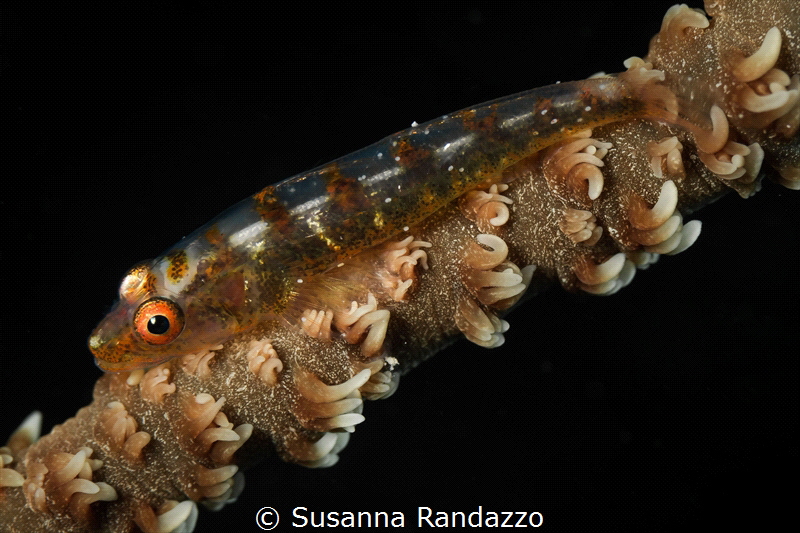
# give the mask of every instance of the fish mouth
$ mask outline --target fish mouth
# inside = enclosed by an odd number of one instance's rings
[[[96,366],[105,372],[110,373],[122,372],[128,370],[133,370],[130,368],[128,368],[129,363],[119,362],[121,363],[112,363],[95,357],[94,361]]]
[[[95,363],[102,371],[113,373],[131,371],[140,368],[145,368],[155,366],[169,359],[173,356],[161,353],[139,353],[135,348],[136,344],[131,339],[124,336],[120,338],[114,337],[108,339],[99,328],[89,337],[88,346],[94,357]]]
[[[116,357],[112,361],[95,354],[94,361],[96,366],[106,373],[114,373],[127,372],[142,368],[148,368],[156,366],[170,359],[171,355],[159,358],[154,358],[152,354],[144,356],[130,352],[126,352]]]

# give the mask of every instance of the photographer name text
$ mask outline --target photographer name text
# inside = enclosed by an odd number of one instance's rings
[[[517,511],[498,511],[484,510],[483,505],[472,511],[444,511],[436,510],[421,505],[417,510],[414,522],[407,522],[406,513],[399,511],[316,511],[303,507],[295,507],[292,512],[293,520],[291,524],[295,527],[326,527],[330,528],[345,527],[375,527],[386,528],[390,527],[401,528],[411,524],[421,528],[486,528],[539,527],[543,525],[543,514],[539,512]]]

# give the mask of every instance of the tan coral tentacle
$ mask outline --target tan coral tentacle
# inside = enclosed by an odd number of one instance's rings
[[[46,480],[47,484],[52,487],[59,487],[80,475],[86,466],[87,452],[84,448],[73,454],[65,452],[60,452],[47,456],[45,462],[50,472]]]
[[[300,394],[310,401],[319,403],[332,402],[345,398],[349,394],[358,389],[369,380],[371,373],[368,369],[363,370],[356,374],[351,378],[344,382],[336,385],[328,385],[323,382],[313,374],[302,369],[297,369],[295,375],[294,380]]]
[[[474,292],[479,301],[486,305],[492,305],[498,302],[518,295],[525,290],[525,286],[522,282],[522,277],[519,273],[519,268],[511,262],[504,262],[494,270],[483,271],[475,269],[468,271],[462,279],[464,285]]]
[[[325,432],[317,441],[302,441],[302,445],[292,447],[292,455],[298,462],[303,463],[316,462],[330,454],[337,442],[337,433]]]
[[[141,461],[143,457],[143,448],[151,441],[151,435],[144,431],[137,431],[138,425],[122,403],[118,401],[109,403],[99,416],[98,434],[106,437],[112,453],[120,453],[130,461]]]
[[[613,144],[599,141],[590,137],[592,129],[587,129],[564,141],[556,144],[544,151],[543,174],[551,191],[564,201],[576,203],[581,206],[588,206],[591,201],[597,199],[603,190],[604,180],[600,167],[604,166],[602,159]]]
[[[775,130],[787,138],[795,134],[797,130],[797,119],[793,118],[800,106],[800,77],[796,74],[790,78],[787,73],[779,69],[772,69],[756,81],[742,85],[735,97],[735,101],[742,107],[752,114],[743,121],[746,126],[757,128],[765,128],[775,121]]]
[[[291,411],[304,427],[319,431],[329,431],[337,429],[342,429],[352,432],[356,424],[361,423],[364,419],[363,415],[355,411],[359,410],[363,404],[358,389],[370,379],[371,373],[370,369],[364,369],[345,382],[337,385],[328,385],[323,382],[315,375],[302,369],[298,369],[295,374],[294,380],[300,395],[295,402]]]
[[[781,32],[776,26],[767,31],[760,47],[756,52],[740,61],[733,70],[734,76],[741,81],[746,82],[751,82],[761,77],[769,71],[776,63],[780,53],[781,45]]]
[[[349,441],[350,433],[346,432],[325,432],[321,438],[315,441],[311,441],[303,439],[299,439],[291,443],[288,447],[288,451],[295,462],[309,468],[326,468],[332,466],[338,462],[338,453],[345,448]]]
[[[25,477],[14,469],[5,467],[14,463],[14,456],[20,451],[26,448],[38,440],[41,433],[42,417],[42,413],[37,410],[28,415],[25,419],[15,431],[10,436],[6,445],[0,448],[0,490],[4,487],[22,487],[25,481]]]
[[[331,325],[333,318],[333,311],[329,310],[319,310],[305,309],[300,319],[302,330],[308,335],[313,338],[317,338],[323,340],[331,340]]]
[[[795,73],[793,77],[775,66],[780,56],[782,45],[782,33],[778,27],[772,27],[766,33],[759,48],[749,56],[741,58],[732,69],[733,76],[742,83],[734,97],[734,101],[750,113],[743,120],[744,125],[755,128],[765,128],[774,122],[774,131],[787,138],[795,135],[800,124],[800,76]],[[791,41],[792,35],[787,28],[787,36]]]
[[[368,363],[356,363],[355,368],[359,371],[365,368],[370,370],[371,374],[370,378],[359,390],[364,399],[372,400],[385,399],[391,396],[397,390],[399,383],[399,373],[393,371],[394,365],[387,361],[388,358],[382,357]]]
[[[655,176],[660,179],[665,175],[678,180],[682,180],[685,176],[685,172],[682,155],[683,146],[675,135],[657,142],[652,140],[647,146],[648,155],[650,156],[651,167]]]
[[[791,79],[782,71],[773,69],[776,73],[773,77],[779,76],[779,73],[786,77],[785,82],[779,81],[773,81],[768,83],[764,83],[763,89],[757,92],[750,85],[744,84],[738,95],[738,102],[746,109],[754,113],[764,113],[768,111],[779,111],[776,117],[771,120],[765,121],[768,123],[782,115],[791,108],[796,100],[796,92],[793,90],[787,90]]]
[[[501,346],[505,340],[503,335],[509,328],[508,323],[490,312],[484,310],[470,297],[465,296],[460,299],[456,313],[454,317],[456,325],[469,341],[484,347],[493,348]]]
[[[374,295],[370,292],[367,297],[367,304],[359,305],[356,301],[351,302],[351,308],[344,312],[335,313],[333,321],[336,329],[343,333],[347,342],[353,344],[361,343],[361,352],[364,358],[368,359],[380,353],[382,349],[390,317],[390,311],[385,309],[379,309]]]
[[[37,441],[41,435],[42,419],[42,413],[39,411],[34,411],[29,414],[11,435],[6,444],[2,449],[7,449],[7,453],[13,455],[29,446]]]
[[[678,191],[676,185],[671,179],[662,184],[661,190],[657,202],[651,207],[638,195],[633,193],[629,199],[628,210],[628,217],[632,225],[635,229],[644,231],[653,230],[665,224],[669,218],[673,215],[677,206],[678,198]]]
[[[104,411],[100,413],[99,418],[112,445],[117,449],[121,449],[127,439],[135,433],[137,428],[135,420],[130,416],[122,403],[118,401],[114,401],[109,403]]]
[[[95,482],[90,490],[76,491],[70,500],[69,507],[69,514],[77,518],[82,521],[88,521],[90,510],[89,506],[93,503],[100,501],[112,502],[118,500],[118,495],[115,489],[110,485],[104,482]]]
[[[148,445],[152,438],[148,432],[144,431],[138,431],[127,438],[123,445],[122,452],[130,461],[142,461],[144,458],[143,449]]]
[[[241,424],[233,428],[233,431],[240,437],[236,440],[220,440],[214,443],[209,454],[212,460],[219,464],[225,464],[230,462],[234,453],[240,449],[245,444],[252,434],[253,428],[253,424]]]
[[[757,177],[763,157],[763,152],[757,142],[749,147],[737,142],[730,141],[720,150],[714,154],[698,152],[698,156],[705,165],[721,179],[730,180],[742,178],[743,183],[751,183]]]
[[[169,382],[170,372],[170,363],[164,363],[148,370],[141,379],[139,384],[142,398],[151,403],[158,404],[163,403],[165,397],[175,392],[176,388],[175,384]]]
[[[45,476],[49,473],[49,469],[41,462],[37,461],[32,461],[27,466],[27,476],[24,481],[22,486],[26,499],[28,507],[38,512],[49,513],[44,486]]]
[[[0,488],[5,487],[21,487],[25,479],[20,473],[13,469],[5,467],[13,463],[13,458],[10,454],[10,450],[7,446],[0,448]]]
[[[624,253],[618,253],[597,264],[590,256],[583,256],[578,259],[573,269],[575,276],[579,279],[578,287],[587,292],[600,295],[612,295],[631,281],[636,270],[633,262],[627,259]]]
[[[194,500],[207,499],[226,499],[231,494],[234,484],[234,477],[238,471],[238,465],[230,465],[214,468],[208,468],[198,465],[195,469],[195,474],[196,486],[192,486],[186,493]]]
[[[623,266],[625,258],[624,254],[618,253],[611,257],[600,263],[595,263],[587,256],[582,257],[575,267],[574,271],[581,283],[588,285],[597,285],[609,281],[618,276]]]
[[[194,395],[185,395],[182,402],[185,421],[183,423],[185,432],[199,447],[195,452],[206,453],[216,442],[231,442],[240,440],[240,436],[233,428],[233,424],[228,421],[227,417],[221,410],[226,398],[222,397],[216,401],[212,395],[205,393]]]
[[[225,398],[223,397],[216,401],[212,395],[205,393],[201,393],[196,395],[188,395],[184,402],[184,414],[186,421],[186,429],[189,435],[195,438],[213,422],[217,414],[225,402]]]
[[[671,237],[682,228],[682,220],[680,215],[673,215],[660,226],[651,230],[633,230],[631,235],[634,240],[643,245],[648,246],[662,243]]]
[[[23,482],[23,490],[32,497],[33,508],[48,513],[47,502],[48,498],[58,511],[66,510],[72,517],[81,522],[86,522],[90,516],[89,504],[99,501],[113,501],[117,499],[117,494],[113,487],[103,482],[95,483],[92,479],[92,473],[103,465],[102,461],[89,458],[93,453],[93,449],[83,446],[75,453],[59,452],[51,453],[44,458],[44,464],[34,462],[29,469],[29,478]]]
[[[598,242],[603,232],[603,227],[596,224],[596,218],[590,211],[566,208],[562,211],[563,215],[559,222],[559,227],[563,233],[571,239],[575,243],[581,243],[587,246],[592,246]]]
[[[214,419],[212,426],[202,431],[195,439],[204,451],[219,442],[238,442],[240,438],[239,434],[234,429],[232,423],[228,421],[226,415],[220,411]]]
[[[475,241],[470,241],[468,248],[465,254],[465,264],[469,267],[476,270],[489,270],[496,267],[506,260],[508,253],[508,247],[503,239],[497,236],[489,234],[480,234],[475,237]]]
[[[145,374],[145,368],[140,368],[132,371],[127,375],[126,380],[126,384],[131,387],[134,387],[139,385]]]
[[[792,190],[800,190],[800,167],[787,166],[783,168],[779,169],[780,175],[779,183]]]
[[[283,363],[277,353],[269,339],[253,339],[249,343],[245,356],[249,370],[258,377],[262,382],[271,387],[275,386],[284,367]]]
[[[491,185],[487,191],[477,189],[469,192],[462,197],[460,204],[463,214],[469,219],[477,223],[480,230],[486,232],[505,224],[510,219],[510,212],[508,208],[513,202],[510,198],[501,194],[509,188],[507,184],[500,183]]]
[[[714,154],[722,149],[728,141],[729,135],[729,126],[727,117],[721,108],[717,105],[713,105],[710,110],[709,114],[712,126],[710,131],[695,127],[692,129],[695,136],[695,142],[699,151],[708,154]]]
[[[415,267],[419,266],[423,270],[428,270],[427,253],[424,248],[431,248],[431,243],[425,241],[415,240],[413,236],[409,236],[398,242],[392,242],[385,244],[381,255],[386,270],[378,273],[386,293],[395,301],[404,301],[413,283],[418,277]]]
[[[18,472],[10,468],[0,468],[0,487],[20,487],[23,485],[25,478]]]
[[[133,520],[144,533],[171,533],[179,531],[184,532],[190,532],[194,530],[199,512],[196,503],[191,500],[187,500],[180,502],[173,500],[168,500],[158,508],[158,512],[154,511],[150,506],[143,502],[135,509]]]
[[[506,260],[508,249],[507,245],[500,237],[489,234],[479,234],[474,241],[469,242],[464,262],[469,267],[463,271],[461,277],[462,283],[483,305],[489,305],[498,309],[505,309],[511,306],[527,288],[519,268],[511,262]],[[480,244],[490,247],[492,251],[485,250]]]
[[[664,253],[668,255],[675,255],[689,248],[696,240],[700,234],[702,225],[700,220],[692,220],[683,225],[683,227],[679,233],[680,239],[677,246],[665,252],[658,252],[660,253]],[[654,247],[646,247],[651,249]]]
[[[181,358],[181,366],[189,373],[195,375],[202,379],[208,379],[211,375],[211,370],[209,366],[217,351],[222,349],[223,345],[218,345],[211,349],[206,349],[194,354],[189,354]]]
[[[790,83],[786,90],[795,93],[794,104],[789,105],[783,114],[778,117],[773,126],[774,130],[787,139],[795,136],[800,128],[800,74],[794,74],[790,79]],[[775,113],[784,112],[783,106],[780,110],[776,110]]]
[[[685,38],[685,31],[689,28],[696,28],[703,29],[709,27],[709,22],[703,11],[698,9],[693,9],[684,4],[679,4],[669,8],[663,18],[660,31],[660,35],[664,35],[674,40],[679,40]]]
[[[733,180],[742,178],[743,183],[752,183],[757,176],[763,156],[759,149],[752,153],[751,148],[742,144],[729,139],[729,128],[728,119],[720,107],[713,105],[710,111],[712,126],[712,131],[700,129],[688,123],[687,127],[693,131],[698,149],[698,156],[708,169],[723,180]]]
[[[233,503],[237,500],[244,488],[244,476],[242,472],[237,472],[226,484],[227,488],[218,496],[207,496],[200,502],[208,509],[212,511],[218,511],[228,504]]]
[[[626,81],[639,92],[642,99],[664,109],[670,116],[677,116],[679,107],[677,97],[674,92],[666,86],[661,84],[665,79],[665,75],[662,70],[654,69],[653,64],[633,55],[622,63],[628,70],[619,76]]]

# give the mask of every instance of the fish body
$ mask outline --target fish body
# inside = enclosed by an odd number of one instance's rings
[[[101,369],[108,371],[125,371],[154,365],[173,357],[194,353],[221,344],[235,334],[282,315],[297,292],[298,283],[415,226],[472,189],[500,182],[504,171],[546,147],[586,129],[621,120],[645,116],[649,106],[637,87],[622,77],[604,77],[537,88],[456,112],[402,131],[337,160],[269,186],[232,207],[179,242],[160,257],[133,267],[122,280],[118,303],[93,332],[88,343]]]

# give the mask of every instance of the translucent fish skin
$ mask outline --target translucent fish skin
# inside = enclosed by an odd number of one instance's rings
[[[282,315],[303,279],[380,243],[423,220],[474,187],[499,181],[504,169],[579,130],[644,115],[646,106],[634,87],[618,76],[544,86],[468,108],[402,131],[330,163],[270,186],[233,206],[156,259],[129,272],[121,287],[119,302],[92,334],[88,343],[101,369],[108,371],[125,371],[148,366],[221,343],[232,335],[270,318]],[[135,333],[131,324],[140,305],[154,297],[172,300],[183,310],[186,323],[178,337],[167,344],[152,345]]]
[[[644,106],[629,86],[616,77],[551,85],[527,91],[456,112],[397,133],[342,158],[264,189],[255,196],[255,207],[265,223],[264,234],[266,240],[282,244],[265,250],[262,257],[276,261],[294,273],[320,271],[338,259],[354,255],[402,231],[403,227],[417,223],[478,184],[498,181],[502,170],[577,130],[596,126],[640,114]]]

